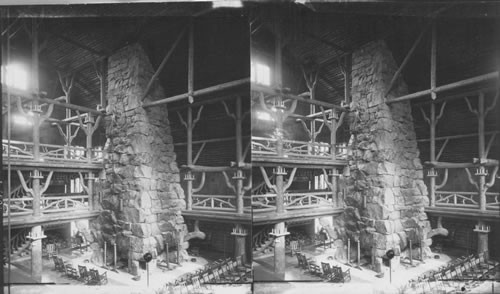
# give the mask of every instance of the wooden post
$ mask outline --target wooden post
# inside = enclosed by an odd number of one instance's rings
[[[285,235],[279,234],[285,231],[285,225],[284,221],[279,223],[275,224],[275,231],[278,235],[275,240],[274,257],[274,272],[279,278],[284,280],[286,268],[286,263],[285,240]]]
[[[113,259],[114,265],[114,269],[116,270],[117,257],[117,253],[116,240],[113,244],[114,256],[114,261]]]
[[[432,100],[434,100],[438,97],[434,91],[436,87],[436,71],[437,43],[436,21],[436,20],[433,21],[432,29],[432,33],[431,54],[431,73],[430,75],[431,79],[430,84],[431,82],[431,96]]]
[[[39,77],[38,73],[39,67],[39,53],[37,20],[33,19],[32,22],[32,66],[31,73],[32,91],[38,98],[39,88]],[[37,282],[42,282],[43,263],[42,258],[42,239],[35,238],[31,245],[31,277]],[[33,123],[33,159],[36,162],[41,160],[40,153],[40,134],[39,130],[41,122],[40,115],[41,113],[41,109],[38,101],[32,101]],[[43,177],[41,175],[40,170],[36,169],[33,172],[32,188],[33,194],[33,215],[36,219],[41,216],[41,192],[40,181]],[[42,236],[42,227],[39,225],[35,225],[31,231],[33,236]]]
[[[350,249],[351,245],[350,242],[350,238],[348,237],[347,252],[347,264],[350,264]]]
[[[170,269],[169,262],[169,245],[167,241],[166,243],[166,256],[167,264],[167,268]]]
[[[236,185],[235,189],[236,195],[236,203],[237,213],[239,214],[243,214],[244,210],[243,196],[244,194],[243,181],[245,178],[243,175],[243,173],[241,169],[237,170],[234,177],[232,178],[236,180]]]
[[[105,240],[104,243],[104,254],[103,267],[106,268],[107,268],[107,244]]]
[[[356,240],[357,244],[357,264],[359,268],[360,266],[360,240],[358,240],[360,239]]]
[[[486,161],[485,144],[485,116],[484,93],[480,91],[478,99],[478,150],[479,158],[480,162],[482,161]],[[479,208],[482,212],[486,210],[486,173],[478,173],[479,179],[478,187],[479,189]]]
[[[177,263],[180,267],[181,266],[180,255],[180,250],[181,246],[180,245],[180,241],[177,241]]]
[[[89,208],[92,212],[94,209],[94,182],[95,180],[93,172],[89,171],[91,172],[88,172],[88,182],[87,186],[89,199]]]
[[[284,180],[283,178],[286,173],[285,169],[281,166],[277,166],[274,172],[275,176],[276,198],[276,212],[279,213],[284,213],[285,211],[284,196]]]
[[[236,143],[236,161],[238,165],[238,166],[243,162],[242,153],[243,155],[242,146],[243,145],[242,138],[242,104],[241,97],[238,96],[236,99],[235,121],[236,125],[235,124],[236,131],[235,129]]]
[[[413,254],[412,245],[412,241],[409,237],[408,239],[409,247],[410,261],[410,265],[414,266],[413,265]]]
[[[333,109],[330,110],[332,111],[330,115],[331,116],[330,125],[330,139],[331,151],[332,159],[335,160],[336,158],[336,132],[338,127],[336,117],[335,110]]]
[[[435,104],[431,102],[430,125],[430,158],[432,162],[436,161],[435,136],[436,125],[436,121]],[[434,168],[430,168],[430,206],[433,207],[435,206],[435,201],[436,179],[436,172]],[[434,91],[433,94],[435,95]]]

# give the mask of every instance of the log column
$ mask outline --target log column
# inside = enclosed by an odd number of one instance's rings
[[[234,256],[235,258],[241,255],[242,263],[245,264],[247,260],[246,251],[246,239],[248,235],[248,231],[244,227],[244,226],[240,224],[236,224],[231,234],[235,237],[235,245]]]
[[[485,257],[486,261],[489,257],[488,244],[488,235],[490,231],[490,226],[488,226],[483,222],[485,221],[480,220],[476,226],[474,230],[474,232],[478,232],[478,245],[477,252],[478,254],[483,253],[485,253]]]
[[[285,279],[286,262],[285,249],[285,236],[289,234],[285,226],[285,222],[276,223],[274,228],[270,234],[275,237],[274,244],[274,272],[277,278],[283,280]]]

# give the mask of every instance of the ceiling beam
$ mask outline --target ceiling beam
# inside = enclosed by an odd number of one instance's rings
[[[47,31],[47,33],[55,37],[73,45],[77,47],[85,50],[89,52],[98,56],[104,57],[108,55],[106,52],[100,51],[90,47],[78,41],[72,39],[72,38],[56,33],[51,31]]]
[[[303,31],[302,34],[310,38],[318,41],[333,48],[337,50],[339,50],[345,53],[349,53],[351,51],[350,49],[337,44],[328,40],[324,39],[324,38],[313,34],[309,32]]]

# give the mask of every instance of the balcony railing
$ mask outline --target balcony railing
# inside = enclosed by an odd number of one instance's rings
[[[42,212],[45,213],[64,212],[68,211],[89,210],[89,195],[74,195],[72,196],[54,196],[42,197]]]
[[[316,143],[309,142],[290,140],[283,140],[283,149],[285,157],[292,158],[301,158],[324,159],[326,158],[331,159],[333,158],[331,144],[323,142],[314,142]],[[277,139],[273,138],[256,137],[252,137],[252,154],[256,155],[271,156],[277,156]],[[337,146],[335,152],[335,159],[345,159],[347,156],[346,148]]]
[[[310,192],[293,192],[284,194],[284,204],[285,210],[298,210],[303,209],[324,208],[329,207],[333,208],[338,207],[338,208],[342,207],[342,201],[335,199],[331,191],[314,191]],[[252,195],[252,208],[254,213],[271,212],[276,210],[276,194],[266,193],[267,194],[256,195]]]
[[[46,196],[41,197],[40,206],[42,213],[53,213],[73,211],[90,211],[89,202],[89,195],[80,195],[70,194],[72,195]],[[23,197],[19,198],[3,199],[3,217],[6,218],[10,212],[11,217],[13,217],[33,214],[33,197]]]
[[[191,197],[193,197],[192,210],[206,210],[224,212],[237,212],[237,205],[236,203],[237,199],[235,195],[213,195],[199,194],[195,194]],[[243,205],[245,214],[251,212],[250,200],[250,196],[243,196]]]
[[[11,216],[16,216],[29,215],[33,214],[33,197],[23,197],[21,198],[3,199],[3,216],[4,218],[8,216],[9,212]]]
[[[460,208],[475,209],[479,209],[479,196],[478,192],[461,192],[439,191],[435,191],[436,199],[436,207],[449,207]],[[500,192],[486,192],[486,210],[500,210]]]
[[[40,144],[40,156],[43,161],[54,161],[58,162],[62,161],[77,162],[88,162],[88,152],[86,148],[78,146],[66,146],[46,144]],[[8,141],[3,139],[2,144],[3,150],[2,154],[4,158],[8,156],[14,159],[29,160],[33,160],[34,156],[33,152],[34,146],[33,142],[10,141],[10,148],[8,148]],[[100,163],[103,159],[103,151],[98,149],[91,149],[90,153],[91,163]]]

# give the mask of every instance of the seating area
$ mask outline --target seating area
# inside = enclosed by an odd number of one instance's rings
[[[412,291],[409,293],[431,293],[453,291],[464,287],[468,290],[472,289],[479,285],[482,281],[493,278],[496,274],[499,264],[498,262],[490,261],[486,260],[487,252],[484,252],[478,255],[471,255],[462,257],[455,260],[435,271],[430,271],[419,277],[408,282],[407,288]]]
[[[336,283],[343,283],[351,281],[350,269],[343,271],[340,266],[331,266],[329,263],[321,262],[321,267],[311,258],[307,258],[303,253],[297,252],[296,254],[298,262],[298,266],[310,274],[321,278],[326,281]]]
[[[251,276],[252,272],[251,266],[243,264],[241,256],[240,256],[235,259],[230,258],[222,259],[216,261],[208,264],[203,268],[193,273],[189,273],[179,278],[172,283],[167,283],[167,288],[171,288],[175,291],[181,293],[189,293],[202,291],[202,284],[209,284],[232,283],[247,283],[252,282]]]
[[[55,268],[56,271],[60,272],[70,279],[82,282],[88,285],[105,285],[108,281],[107,276],[107,272],[99,273],[98,269],[89,269],[85,266],[79,265],[77,269],[71,264],[66,262],[60,257],[53,255],[52,258],[54,262]]]

